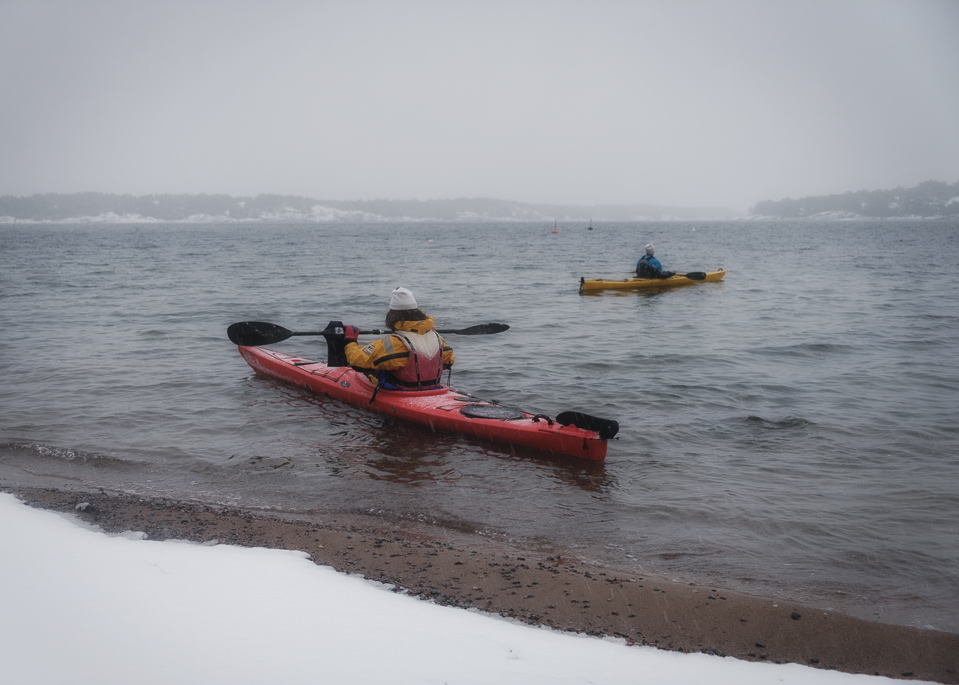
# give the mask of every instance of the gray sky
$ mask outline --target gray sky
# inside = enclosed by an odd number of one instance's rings
[[[0,0],[0,196],[51,192],[290,194],[326,199],[426,199],[477,197],[552,203],[646,203],[744,209],[761,200],[913,185],[924,180],[959,181],[959,0],[935,0],[523,1],[408,1]]]

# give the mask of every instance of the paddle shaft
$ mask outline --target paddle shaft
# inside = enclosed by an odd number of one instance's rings
[[[292,331],[272,323],[251,321],[235,323],[229,326],[227,330],[228,337],[234,344],[248,346],[258,346],[272,344],[286,339],[292,336],[322,336],[332,339],[337,335],[336,329],[343,326],[340,322],[331,322],[325,330],[321,331],[299,332]],[[441,329],[436,332],[442,334],[473,335],[482,335],[502,332],[509,329],[509,325],[498,323],[487,323],[461,329]],[[359,331],[359,334],[372,335],[390,334],[394,331],[386,329],[369,329]]]
[[[485,325],[481,325],[463,329],[435,329],[438,334],[459,334],[472,335],[499,331],[485,331],[473,330]],[[365,329],[359,330],[358,335],[380,335],[391,334],[395,331],[388,329]],[[323,331],[316,331],[312,332],[290,332],[289,336],[317,336],[328,335]]]
[[[704,272],[696,272],[682,273],[674,272],[674,275],[678,276],[682,276],[693,280],[701,281],[706,279],[707,274]],[[655,279],[647,279],[650,280],[657,280]]]

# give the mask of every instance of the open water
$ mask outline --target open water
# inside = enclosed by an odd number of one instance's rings
[[[0,225],[0,482],[29,484],[74,483],[140,493],[295,512],[364,512],[390,520],[414,520],[490,538],[565,550],[587,559],[768,596],[790,598],[880,621],[959,630],[959,223],[858,221],[693,223],[582,224],[490,224],[262,225],[256,224]],[[553,416],[568,409],[619,420],[622,429],[602,465],[523,452],[405,425],[253,375],[224,333],[232,321],[265,320],[296,330],[319,330],[332,318],[365,327],[381,326],[391,288],[406,285],[442,328],[503,321],[513,328],[499,335],[449,338],[457,356],[451,385],[474,395]],[[728,269],[725,280],[654,294],[578,295],[579,277],[627,277],[646,242],[653,242],[665,267],[678,271]],[[325,357],[322,339],[295,337],[276,346],[298,355]]]

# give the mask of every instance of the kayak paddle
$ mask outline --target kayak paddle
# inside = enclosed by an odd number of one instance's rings
[[[266,322],[249,321],[231,324],[227,330],[228,337],[235,345],[250,346],[258,346],[267,345],[279,342],[293,336],[318,336],[325,335],[326,331],[300,332],[294,332],[278,325]],[[494,334],[510,329],[509,325],[498,323],[486,323],[477,325],[462,329],[436,329],[439,334],[474,335]],[[392,333],[389,329],[369,329],[360,331],[360,335],[380,335]]]
[[[691,280],[702,281],[706,279],[707,274],[704,272],[692,272],[688,273],[674,273],[674,275],[679,276],[683,276]]]

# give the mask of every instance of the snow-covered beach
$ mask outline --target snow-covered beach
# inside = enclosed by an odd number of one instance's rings
[[[392,587],[316,565],[306,552],[229,545],[149,540],[140,532],[109,534],[75,516],[27,507],[12,494],[0,493],[0,548],[5,550],[0,566],[0,669],[9,683],[169,683],[577,683],[886,683],[888,677],[846,673],[803,665],[766,663],[704,654],[687,654],[628,644],[623,638],[597,637],[527,625],[492,614],[447,606],[390,591]],[[892,675],[916,680],[914,673]]]

